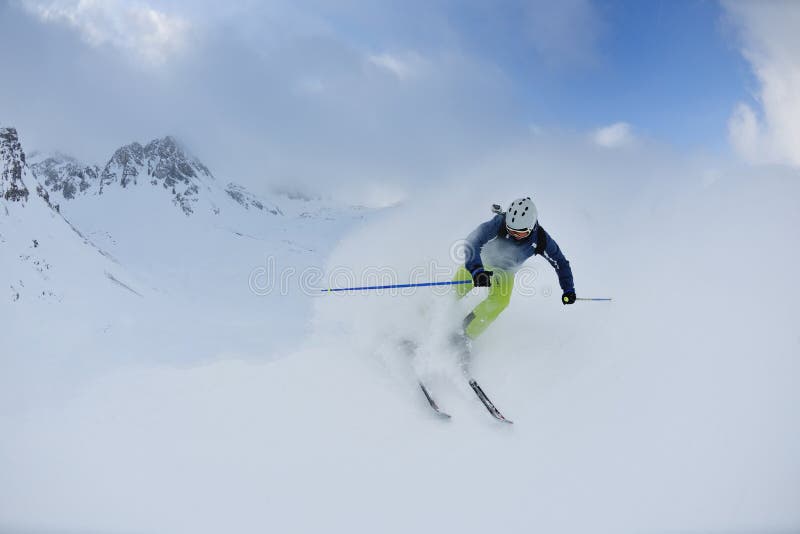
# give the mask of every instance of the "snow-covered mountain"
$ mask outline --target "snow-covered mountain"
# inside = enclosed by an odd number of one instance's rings
[[[83,163],[63,154],[37,155],[31,165],[31,170],[45,186],[58,210],[94,244],[147,280],[151,286],[163,289],[192,286],[191,294],[204,294],[221,285],[209,275],[223,264],[227,270],[244,269],[262,263],[264,255],[279,256],[287,260],[300,253],[303,262],[320,260],[314,253],[324,248],[330,230],[362,219],[365,210],[357,207],[335,207],[319,199],[294,197],[275,194],[267,198],[257,196],[238,183],[219,181],[206,166],[173,137],[168,136],[143,144],[134,142],[117,149],[103,167]],[[174,268],[189,258],[203,262],[204,281],[194,285],[189,280],[197,275],[197,268],[190,272]],[[237,243],[243,239],[249,240],[246,244]]]
[[[213,176],[206,166],[180,148],[174,138],[168,136],[162,139],[154,140],[143,146],[137,142],[122,147],[115,152],[101,173],[97,192],[100,196],[111,187],[119,187],[124,188],[147,184],[163,189],[171,196],[172,202],[188,215],[193,213],[198,204],[201,191],[209,191]]]
[[[143,144],[134,142],[117,149],[104,166],[83,163],[70,156],[59,153],[37,156],[31,163],[31,170],[59,202],[72,200],[85,196],[101,196],[115,189],[155,188],[171,201],[174,206],[189,216],[200,210],[220,214],[220,196],[228,196],[244,208],[272,215],[282,215],[281,210],[273,203],[257,197],[238,184],[231,182],[224,186],[219,183],[209,169],[196,157],[190,153],[171,135]]]
[[[60,331],[68,331],[81,352],[64,351],[62,341],[48,337],[39,338],[37,353],[59,354],[53,361],[70,361],[85,354],[109,353],[116,358],[132,357],[174,361],[212,357],[233,351],[252,354],[303,335],[304,322],[272,329],[282,316],[306,316],[311,302],[302,297],[299,274],[309,269],[318,269],[324,257],[349,228],[361,222],[370,212],[360,207],[337,206],[319,198],[292,198],[284,193],[261,197],[235,183],[218,181],[207,167],[170,136],[144,144],[132,143],[118,149],[104,166],[88,164],[61,153],[26,155],[15,129],[5,127],[1,134],[2,166],[0,236],[0,272],[12,295],[3,297],[3,315],[13,317],[4,324],[29,321],[31,317],[55,323]],[[5,350],[28,352],[31,346],[20,340],[18,345],[6,343]],[[190,335],[174,321],[177,316],[193,327]],[[260,276],[258,288],[254,288],[253,279]]]
[[[25,154],[15,128],[3,127],[0,131],[0,248],[0,270],[10,291],[10,301],[15,302],[34,299],[59,302],[67,294],[75,295],[83,289],[90,288],[96,294],[104,294],[110,285],[138,295],[128,282],[123,282],[127,277],[123,270],[101,249],[97,247],[63,217],[52,202],[48,191],[29,170]]]

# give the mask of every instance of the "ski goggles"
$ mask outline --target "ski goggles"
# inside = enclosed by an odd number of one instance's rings
[[[509,235],[517,239],[522,239],[527,237],[531,234],[531,230],[516,230],[506,227]]]

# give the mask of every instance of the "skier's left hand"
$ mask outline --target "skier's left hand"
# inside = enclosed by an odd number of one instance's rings
[[[563,293],[562,299],[562,303],[565,305],[573,304],[576,300],[576,293],[573,291],[567,291]]]
[[[481,270],[473,275],[473,283],[474,287],[491,287],[491,276],[493,275],[493,271],[485,271]]]

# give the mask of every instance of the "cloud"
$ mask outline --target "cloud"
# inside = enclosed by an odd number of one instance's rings
[[[761,158],[764,151],[760,146],[762,133],[759,120],[752,108],[745,103],[739,103],[736,107],[728,122],[729,140],[736,150],[741,155],[747,160],[753,162],[757,161]]]
[[[23,0],[23,6],[41,20],[46,22],[65,25],[77,31],[86,42],[95,47],[109,46],[128,55],[145,65],[160,65],[165,63],[169,58],[183,49],[190,24],[181,17],[170,15],[144,4],[133,4],[117,0]]]
[[[0,102],[16,102],[4,114],[4,120],[17,126],[31,149],[58,149],[85,161],[103,164],[120,145],[170,133],[182,139],[221,179],[235,180],[260,193],[274,186],[290,185],[318,194],[342,195],[352,202],[370,201],[372,184],[386,182],[402,190],[412,190],[456,164],[480,156],[510,139],[520,121],[518,99],[511,80],[493,64],[454,47],[431,48],[415,42],[355,42],[348,25],[342,30],[321,23],[294,22],[295,11],[283,18],[273,5],[256,5],[240,14],[213,17],[175,8],[191,25],[191,45],[168,61],[164,68],[143,70],[134,61],[119,61],[120,54],[108,52],[111,42],[93,46],[67,22],[49,23],[14,4],[0,4],[0,42],[0,62],[7,71],[19,73],[0,84]],[[68,4],[87,17],[88,7],[72,3]],[[102,36],[117,35],[104,28]]]
[[[618,148],[628,146],[634,143],[635,138],[632,132],[631,125],[625,122],[618,122],[595,130],[592,136],[593,141],[599,146],[607,148]]]
[[[387,71],[402,81],[410,79],[420,74],[425,62],[418,54],[408,53],[403,55],[384,53],[376,55],[369,55],[367,59],[373,65]]]
[[[800,35],[796,31],[800,24],[800,4],[795,2],[742,2],[724,1],[723,5],[741,38],[741,53],[749,63],[758,81],[759,87],[755,96],[756,108],[746,103],[739,103],[734,110],[728,124],[730,142],[745,159],[754,163],[778,163],[800,166]]]

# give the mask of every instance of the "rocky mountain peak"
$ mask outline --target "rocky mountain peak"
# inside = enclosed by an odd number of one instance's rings
[[[24,182],[27,167],[25,155],[18,138],[17,129],[3,126],[0,130],[0,165],[2,165],[2,172],[0,176],[0,198],[13,202],[19,202],[23,203],[28,200],[29,192]]]
[[[100,185],[98,193],[102,194],[109,187],[118,185],[124,188],[147,184],[168,190],[173,196],[173,202],[177,205],[188,215],[192,213],[203,179],[213,180],[213,176],[207,167],[196,158],[188,153],[174,137],[167,136],[162,138],[152,140],[143,147],[138,141],[122,147],[115,152],[100,174]]]
[[[125,188],[131,183],[137,183],[137,179],[144,162],[144,150],[141,144],[135,142],[117,149],[105,167],[101,175],[100,192],[101,194],[104,187],[116,183]]]
[[[144,156],[148,164],[148,173],[160,180],[164,180],[166,186],[171,186],[178,182],[188,183],[191,178],[213,178],[209,169],[196,158],[188,153],[171,135],[160,139],[153,140],[144,147]]]
[[[57,153],[29,165],[34,174],[50,193],[59,193],[67,200],[74,199],[77,195],[86,193],[91,187],[97,184],[100,174],[100,168],[95,165],[85,165],[74,158],[60,153]]]

